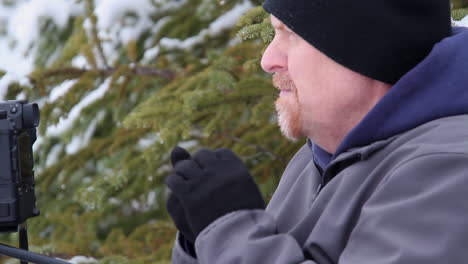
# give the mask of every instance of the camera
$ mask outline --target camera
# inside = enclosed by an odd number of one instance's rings
[[[36,129],[40,120],[40,114],[38,105],[34,103],[29,103],[24,100],[12,100],[8,101],[0,102],[0,233],[19,231],[19,243],[20,249],[0,243],[0,255],[8,256],[14,258],[19,259],[21,264],[26,264],[29,262],[40,264],[72,264],[67,262],[43,255],[28,251],[28,242],[26,220],[40,214],[39,210],[36,207],[33,149],[32,147],[37,138],[36,133]]]
[[[0,102],[0,210],[0,232],[14,232],[18,231],[18,227],[29,218],[39,215],[39,211],[36,207],[35,184],[33,165],[34,165],[32,147],[36,139],[36,127],[38,126],[40,118],[39,109],[37,104],[21,100],[8,101]]]

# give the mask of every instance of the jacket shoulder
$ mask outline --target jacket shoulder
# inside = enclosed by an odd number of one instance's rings
[[[433,154],[464,154],[468,155],[468,115],[459,115],[437,119],[417,127],[398,136],[390,145],[393,145],[395,151],[406,153],[407,158],[413,158],[417,156]]]

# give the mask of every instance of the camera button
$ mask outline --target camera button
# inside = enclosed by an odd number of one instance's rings
[[[14,106],[10,108],[10,113],[14,114],[18,112],[18,110],[17,106]]]

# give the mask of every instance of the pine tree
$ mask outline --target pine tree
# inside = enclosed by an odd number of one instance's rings
[[[468,1],[466,0],[452,0],[452,5],[454,9],[465,8],[467,8],[468,6]]]
[[[66,258],[76,255],[92,256],[102,263],[168,263],[176,231],[164,208],[168,190],[163,183],[171,168],[168,156],[173,146],[180,145],[194,152],[198,149],[227,147],[233,150],[246,162],[267,200],[271,197],[287,162],[302,143],[291,143],[282,137],[277,127],[273,105],[276,95],[269,76],[261,70],[259,63],[261,55],[274,34],[267,14],[260,6],[262,1],[236,0],[134,0],[131,5],[109,6],[110,0],[81,0],[73,3],[73,10],[64,23],[57,22],[57,18],[45,16],[38,20],[40,36],[24,48],[25,53],[34,59],[35,70],[28,75],[27,81],[10,81],[4,99],[26,99],[39,103],[41,110],[40,136],[35,145],[35,154],[38,206],[42,212],[41,216],[28,220],[32,250]],[[4,1],[3,5],[14,6],[30,1]],[[7,242],[16,241],[16,233],[2,236]],[[8,30],[0,28],[0,34],[8,35]],[[0,72],[1,79],[8,72]]]

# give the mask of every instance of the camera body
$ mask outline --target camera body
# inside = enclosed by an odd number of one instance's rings
[[[36,139],[36,127],[38,126],[40,118],[39,109],[36,103],[29,104],[25,101],[16,101],[10,101],[0,102],[0,232],[17,232],[18,226],[31,217],[39,215],[39,211],[36,207],[35,184],[33,165],[34,165],[32,147]]]

